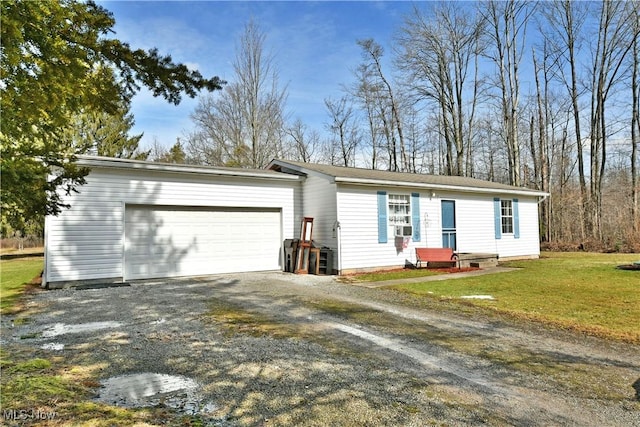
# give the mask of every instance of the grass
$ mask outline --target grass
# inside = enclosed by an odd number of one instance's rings
[[[303,331],[297,325],[280,323],[268,316],[254,312],[250,312],[237,305],[225,300],[212,298],[209,303],[210,309],[208,313],[211,319],[217,322],[222,326],[226,336],[230,337],[236,334],[246,334],[255,337],[267,336],[278,339],[284,339],[304,335]]]
[[[594,365],[570,358],[563,359],[543,351],[537,351],[518,345],[507,346],[503,345],[497,346],[483,337],[466,334],[457,334],[435,328],[426,328],[421,324],[409,319],[399,318],[394,314],[347,302],[326,299],[310,302],[310,306],[348,321],[400,333],[411,341],[428,342],[464,354],[475,356],[511,369],[530,374],[554,384],[572,395],[590,399],[594,398],[615,401],[627,401],[629,386],[638,376],[630,370],[606,364]],[[631,406],[640,410],[640,402]]]
[[[20,249],[13,247],[2,246],[0,249],[0,254],[5,255],[9,255],[18,254],[23,255],[36,254],[40,254],[44,252],[44,248],[42,246],[36,247],[31,247]]]
[[[208,314],[210,321],[216,322],[228,339],[236,335],[248,335],[254,337],[267,337],[275,339],[292,339],[308,341],[320,345],[332,354],[341,356],[361,359],[368,356],[356,350],[351,351],[346,347],[335,341],[333,337],[324,333],[311,322],[294,322],[278,320],[275,316],[248,310],[225,299],[211,298],[209,304],[209,310]],[[321,304],[315,302],[310,304],[313,308],[327,309]]]
[[[163,408],[142,408],[138,409],[122,408],[90,401],[99,385],[96,379],[100,371],[104,369],[104,365],[74,366],[66,365],[63,357],[55,357],[50,359],[32,358],[17,351],[11,353],[0,349],[0,366],[2,370],[2,386],[0,390],[0,399],[4,413],[29,414],[38,414],[37,418],[26,418],[21,425],[56,426],[64,425],[85,426],[139,426],[162,425],[172,425],[189,426],[202,425],[198,416],[175,416]]]
[[[36,418],[23,420],[20,425],[44,425],[57,426],[61,425],[98,426],[129,425],[143,426],[164,424],[169,416],[163,408],[143,409],[129,409],[91,402],[91,398],[99,384],[97,380],[100,371],[104,366],[67,365],[64,357],[58,356],[48,359],[32,357],[32,352],[18,345],[10,350],[0,348],[0,368],[2,372],[0,392],[0,402],[5,413],[26,414],[37,414]],[[0,312],[5,315],[21,312],[20,297],[28,288],[28,284],[41,273],[43,265],[43,257],[33,257],[0,261]],[[173,419],[175,425],[190,426],[201,424],[198,417],[181,416]],[[16,324],[25,319],[15,318]]]
[[[24,292],[26,288],[25,284],[27,284],[40,274],[43,268],[43,257],[36,257],[32,258],[26,258],[0,261],[0,313],[5,314],[12,313],[20,309],[16,305],[17,300]]]
[[[631,263],[640,257],[636,254],[555,253],[544,253],[541,259],[509,262],[505,266],[521,268],[512,272],[433,282],[416,283],[392,286],[396,290],[430,298],[456,299],[470,295],[492,295],[496,300],[480,300],[466,299],[461,302],[517,317],[589,333],[598,336],[636,343],[640,341],[640,272],[615,269],[616,265]]]
[[[588,365],[575,360],[559,360],[553,356],[542,352],[536,352],[520,346],[495,348],[492,343],[480,338],[467,335],[453,335],[449,332],[427,327],[413,321],[399,318],[395,315],[357,304],[331,299],[314,299],[307,301],[302,301],[306,306],[357,324],[364,324],[387,330],[394,330],[413,340],[433,343],[461,353],[477,356],[512,369],[546,378],[575,396],[620,401],[626,399],[626,393],[630,380],[615,367],[605,365],[599,366]],[[331,353],[356,358],[363,358],[362,349],[337,344],[331,336],[324,336],[321,330],[311,328],[310,325],[281,322],[267,315],[248,311],[225,300],[213,299],[210,304],[209,318],[222,326],[228,337],[238,334],[244,334],[256,337],[270,337],[278,339],[301,339],[321,345]],[[600,381],[593,381],[594,374]]]

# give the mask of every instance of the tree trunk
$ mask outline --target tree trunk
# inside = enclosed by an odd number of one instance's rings
[[[521,160],[518,124],[519,120],[519,68],[521,57],[518,41],[525,36],[527,20],[532,11],[527,2],[517,2],[513,0],[502,2],[492,0],[487,3],[486,19],[491,29],[488,33],[494,44],[495,54],[492,58],[498,68],[499,79],[498,83],[501,98],[503,129],[508,156],[509,174],[510,185],[520,186]]]
[[[631,84],[632,96],[631,140],[632,147],[631,154],[631,195],[632,201],[631,216],[633,223],[633,229],[635,233],[640,233],[639,196],[639,190],[637,163],[638,159],[638,147],[640,135],[640,84],[639,80],[640,76],[640,51],[638,37],[634,37],[633,42],[633,51],[632,80]],[[640,31],[640,14],[638,8],[634,9],[636,33]]]
[[[589,210],[589,194],[587,190],[584,162],[584,148],[581,133],[581,126],[579,102],[578,82],[577,73],[577,64],[575,55],[575,47],[576,39],[573,6],[571,0],[565,0],[562,5],[565,17],[566,42],[568,50],[568,59],[571,72],[570,92],[575,131],[578,162],[578,170],[580,191],[582,203],[582,211],[583,216],[582,221],[583,227],[588,229],[591,228],[588,214]],[[584,239],[585,235],[580,237]]]

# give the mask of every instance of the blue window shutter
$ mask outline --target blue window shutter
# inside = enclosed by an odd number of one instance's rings
[[[414,242],[418,242],[421,240],[420,227],[420,197],[419,193],[411,193],[411,202],[412,224],[413,233],[412,235],[412,239]]]
[[[501,239],[501,205],[500,198],[494,198],[494,217],[495,235],[495,239]]]
[[[387,243],[387,203],[386,192],[382,191],[377,191],[378,217],[378,243]]]
[[[514,238],[518,239],[520,237],[519,220],[519,216],[518,199],[513,199],[512,204],[513,202],[513,224]]]

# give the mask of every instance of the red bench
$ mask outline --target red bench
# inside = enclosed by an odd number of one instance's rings
[[[427,267],[431,266],[431,263],[446,264],[452,266],[456,265],[458,258],[451,248],[416,248],[416,264],[419,269],[422,263],[425,262]]]

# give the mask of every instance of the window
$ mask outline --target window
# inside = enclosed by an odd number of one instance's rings
[[[501,230],[503,234],[514,234],[514,221],[512,200],[500,200],[501,208]]]
[[[418,242],[421,240],[420,231],[420,193],[414,193],[404,195],[398,194],[387,195],[386,191],[377,191],[378,237],[378,243],[387,243],[389,228],[393,229],[394,236],[398,238],[411,236],[414,242]]]
[[[501,199],[495,196],[493,200],[494,212],[494,217],[495,239],[500,240],[505,234],[515,239],[520,239],[519,212],[519,202],[517,198],[511,199]]]
[[[394,227],[394,236],[412,236],[412,222],[410,197],[409,195],[389,194],[388,200],[389,224]]]

